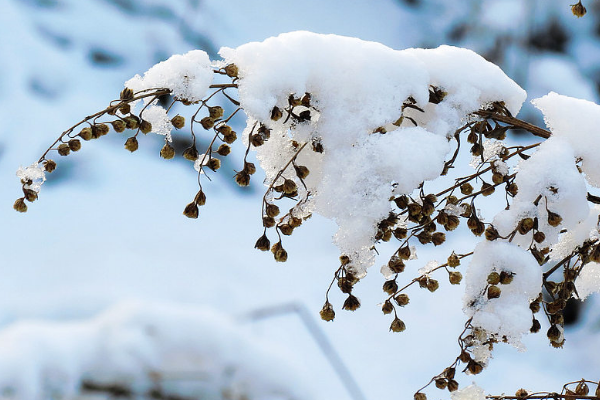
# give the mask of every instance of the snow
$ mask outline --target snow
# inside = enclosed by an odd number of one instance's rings
[[[262,342],[237,324],[211,309],[196,306],[151,302],[126,302],[114,306],[92,319],[68,322],[21,321],[0,332],[0,392],[19,399],[44,399],[53,396],[69,397],[78,393],[83,380],[100,384],[119,384],[141,394],[154,387],[156,378],[168,380],[170,375],[197,377],[165,390],[174,394],[199,397],[219,395],[227,391],[233,399],[274,400],[315,398],[297,367],[283,358],[283,352],[266,342]]]
[[[23,183],[31,181],[31,183],[26,183],[24,186],[25,189],[30,189],[39,192],[42,184],[44,183],[46,179],[44,170],[42,166],[38,163],[34,163],[29,166],[25,168],[21,167],[17,170],[16,175]]]
[[[582,270],[580,274],[575,282],[577,292],[582,300],[586,298],[591,294],[600,292],[600,263],[591,262],[584,265]]]
[[[304,144],[319,139],[325,149],[322,154],[306,151],[299,154],[297,161],[312,171],[306,180],[307,191],[311,196],[299,216],[303,217],[315,212],[335,221],[340,228],[333,239],[342,254],[349,255],[354,270],[360,278],[374,262],[373,246],[378,222],[387,216],[391,208],[389,198],[394,195],[411,193],[421,182],[437,178],[441,173],[446,156],[451,149],[447,139],[465,122],[467,115],[494,101],[503,101],[512,112],[518,113],[526,93],[497,67],[471,51],[447,46],[426,50],[421,49],[393,50],[381,44],[353,38],[298,31],[243,45],[235,49],[223,48],[219,51],[226,64],[232,63],[239,67],[239,100],[248,117],[246,137],[257,121],[271,129],[271,139],[256,151],[258,159],[267,176],[266,185],[270,184],[280,170],[296,153],[291,140]],[[275,106],[284,111],[290,95],[301,97],[310,92],[312,109],[310,122],[291,125],[271,120],[271,111]],[[403,115],[402,104],[410,98],[426,110],[423,115],[405,110],[420,126],[414,127],[407,120],[397,129],[391,124]],[[430,84],[440,88],[448,94],[438,106],[428,104]],[[379,127],[386,127],[386,134],[374,133]],[[286,172],[281,178],[294,179],[293,174]]]
[[[166,140],[170,142],[172,141],[171,133],[172,129],[172,125],[165,109],[162,107],[155,105],[151,105],[143,111],[142,118],[147,121],[151,123],[152,127],[152,132],[160,135],[164,135]]]
[[[529,308],[530,302],[538,297],[541,290],[542,280],[542,270],[531,254],[525,250],[513,244],[499,241],[483,241],[476,246],[465,277],[464,311],[466,315],[473,318],[472,325],[476,328],[480,328],[490,336],[495,335],[501,339],[505,335],[509,343],[517,347],[521,347],[521,336],[529,332],[531,325],[532,314]],[[504,272],[513,274],[513,279],[511,283],[497,285],[501,290],[500,297],[489,299],[486,291],[488,275],[492,272]]]
[[[596,187],[600,187],[600,151],[600,133],[598,129],[600,122],[600,106],[587,100],[571,98],[552,92],[546,96],[533,100],[533,104],[544,114],[544,120],[554,136],[564,139],[573,150],[576,157],[582,159],[581,167],[586,176],[588,183]]]
[[[486,400],[486,395],[483,389],[476,385],[475,383],[464,388],[451,393],[451,400]]]
[[[158,63],[147,71],[143,77],[136,75],[125,83],[125,87],[132,89],[135,93],[151,89],[166,88],[171,90],[173,95],[176,99],[185,100],[194,103],[202,99],[213,79],[213,72],[211,68],[211,63],[208,54],[201,50],[194,50],[182,55],[173,55],[168,60]]]

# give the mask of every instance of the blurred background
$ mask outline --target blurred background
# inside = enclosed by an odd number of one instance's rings
[[[256,239],[262,234],[260,208],[263,187],[258,176],[248,190],[239,189],[232,180],[233,168],[240,168],[242,149],[237,147],[228,163],[206,188],[208,200],[198,220],[189,220],[180,214],[197,191],[196,172],[186,159],[166,161],[157,156],[162,144],[160,137],[143,137],[138,151],[131,154],[122,148],[126,137],[113,133],[63,160],[44,185],[39,200],[23,215],[11,209],[21,190],[14,171],[35,161],[63,130],[117,98],[126,80],[174,54],[202,48],[215,60],[220,46],[233,47],[297,29],[346,35],[379,42],[396,49],[450,44],[473,49],[499,66],[534,98],[552,91],[597,102],[600,85],[600,4],[584,2],[589,14],[579,20],[570,13],[570,0],[455,0],[290,1],[196,0],[0,0],[0,317],[0,332],[32,319],[45,323],[84,321],[119,303],[135,301],[139,304],[168,304],[172,307],[208,307],[228,317],[254,337],[285,350],[286,360],[304,372],[287,378],[316,393],[313,398],[352,399],[300,314],[306,310],[354,377],[366,399],[409,398],[458,355],[456,340],[463,328],[462,288],[443,283],[435,294],[410,291],[411,303],[400,316],[409,328],[402,335],[388,332],[389,320],[378,308],[384,297],[379,266],[386,261],[391,247],[380,247],[381,259],[355,290],[364,305],[354,313],[340,311],[334,323],[317,321],[327,288],[338,265],[338,252],[331,242],[335,224],[315,216],[287,241],[288,263],[276,264],[270,255],[253,249]],[[526,352],[499,345],[487,370],[478,377],[459,375],[461,387],[475,381],[490,394],[512,393],[520,387],[559,392],[562,384],[576,379],[598,379],[599,315],[592,297],[573,315],[564,350],[552,349],[542,333],[525,338]],[[451,249],[468,251],[474,244],[467,235],[446,244],[443,250],[420,249],[418,264],[445,259]],[[35,356],[20,352],[29,345],[24,335],[17,346],[0,342],[2,353],[13,352],[16,360]],[[269,317],[249,321],[247,317],[257,310],[274,307],[290,312],[268,313]],[[527,104],[520,116],[541,125],[539,113]],[[17,380],[37,367],[8,364]],[[53,350],[51,342],[34,350],[43,353]],[[338,308],[344,299],[336,292],[332,297]],[[450,397],[433,389],[431,397]],[[243,130],[243,117],[234,128]]]

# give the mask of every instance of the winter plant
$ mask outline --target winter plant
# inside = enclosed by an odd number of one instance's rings
[[[453,399],[599,398],[598,383],[584,380],[567,384],[560,393],[532,393],[522,389],[513,396],[488,396],[476,385],[460,390],[454,375],[459,371],[477,375],[486,368],[495,344],[504,342],[520,348],[523,335],[541,331],[540,319],[547,319],[550,327],[545,333],[551,345],[560,349],[565,342],[563,311],[569,299],[582,299],[600,289],[600,197],[594,194],[600,186],[600,105],[552,93],[532,101],[545,118],[545,129],[516,118],[527,93],[495,66],[470,50],[446,46],[433,49],[393,50],[381,44],[332,35],[296,32],[220,51],[221,60],[212,62],[203,50],[174,56],[126,82],[120,97],[103,110],[89,116],[63,132],[37,162],[16,172],[23,185],[23,195],[13,206],[22,213],[37,198],[46,175],[58,167],[54,158],[80,151],[83,142],[96,140],[112,131],[129,134],[124,148],[135,153],[144,135],[153,132],[165,138],[160,156],[167,160],[182,156],[197,170],[199,187],[182,214],[196,219],[207,200],[203,186],[240,138],[246,151],[233,178],[241,186],[248,186],[257,168],[247,157],[252,150],[266,175],[262,209],[262,225],[255,248],[272,252],[275,261],[286,262],[285,240],[315,213],[333,220],[339,228],[333,239],[341,254],[319,316],[331,322],[340,306],[329,300],[329,293],[335,285],[346,297],[340,308],[351,311],[361,306],[355,287],[374,263],[378,243],[396,241],[397,247],[380,270],[384,278],[382,312],[390,316],[390,331],[403,332],[406,328],[401,309],[409,304],[410,290],[436,291],[442,281],[464,286],[465,327],[458,339],[457,358],[414,394],[417,400],[427,399],[423,389],[430,385],[453,392]],[[470,252],[456,252],[449,248],[444,262],[431,261],[417,271],[411,268],[418,248],[444,245],[447,235],[469,232],[481,240]],[[185,128],[192,144],[179,155],[172,144],[172,135]],[[230,121],[237,114],[245,114],[246,126],[242,133],[233,131]],[[510,131],[526,131],[534,140],[524,144],[511,138]],[[188,106],[189,114],[172,114],[177,104]],[[208,136],[208,147],[198,149],[198,136]],[[586,13],[580,2],[572,12]]]

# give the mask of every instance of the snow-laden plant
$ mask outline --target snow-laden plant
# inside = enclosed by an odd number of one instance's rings
[[[409,303],[408,289],[415,285],[433,292],[439,287],[439,275],[446,274],[451,284],[460,284],[465,273],[464,311],[468,320],[459,339],[459,355],[444,371],[430,380],[439,388],[457,392],[456,368],[478,375],[486,366],[495,343],[504,342],[520,347],[522,335],[542,329],[536,316],[541,310],[551,325],[546,335],[553,347],[563,347],[563,311],[568,300],[600,290],[600,255],[599,208],[600,198],[592,193],[600,186],[600,105],[551,93],[533,102],[544,115],[549,131],[516,118],[527,93],[495,66],[470,50],[446,46],[435,49],[393,50],[381,44],[332,35],[296,32],[220,51],[222,60],[212,62],[202,50],[175,56],[126,82],[119,99],[65,131],[35,164],[17,171],[25,193],[13,206],[18,211],[27,211],[27,201],[35,201],[46,174],[58,167],[49,154],[65,156],[80,149],[82,142],[104,137],[110,130],[134,132],[125,142],[125,149],[136,152],[140,135],[155,132],[166,139],[160,155],[167,160],[177,156],[171,142],[174,131],[188,127],[193,142],[182,154],[198,172],[199,189],[183,214],[196,219],[207,200],[202,185],[207,175],[218,170],[239,136],[246,150],[234,179],[241,186],[248,186],[257,167],[246,158],[252,149],[266,175],[262,209],[263,231],[256,243],[256,249],[272,252],[276,261],[287,261],[284,240],[316,213],[335,221],[339,229],[333,239],[341,254],[320,316],[327,321],[333,320],[336,314],[328,295],[334,283],[347,297],[341,308],[352,311],[361,306],[353,288],[375,262],[376,244],[396,240],[399,245],[380,270],[385,278],[382,312],[392,316],[390,331],[399,332],[406,330],[398,311]],[[431,261],[414,276],[404,278],[418,247],[441,246],[449,233],[463,230],[483,239],[467,254],[449,250],[445,262]],[[541,140],[530,144],[509,144],[507,131],[523,129]],[[246,128],[238,135],[229,123],[242,110],[246,117]],[[169,115],[176,102],[192,108],[191,116]],[[196,136],[209,134],[210,144],[204,149],[197,149]],[[471,153],[471,172],[465,172],[463,149]],[[503,199],[499,209],[483,198],[495,195]],[[470,388],[462,398],[475,398],[476,390]],[[420,389],[414,398],[425,399]]]

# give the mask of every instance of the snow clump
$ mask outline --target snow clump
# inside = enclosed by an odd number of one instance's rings
[[[466,123],[468,115],[495,101],[503,101],[510,112],[517,114],[525,98],[525,92],[496,66],[469,50],[445,46],[429,50],[420,49],[394,50],[381,44],[348,37],[301,32],[291,32],[259,42],[248,43],[235,49],[223,48],[219,51],[226,63],[234,63],[238,68],[239,100],[248,117],[246,137],[257,121],[271,130],[271,137],[264,145],[256,149],[259,162],[266,173],[266,185],[270,184],[284,165],[297,153],[300,146],[306,144],[306,148],[297,155],[296,163],[308,167],[310,174],[305,180],[306,188],[298,181],[299,196],[308,195],[308,200],[294,210],[294,216],[301,218],[315,212],[335,221],[339,228],[333,240],[342,253],[349,256],[355,273],[361,278],[374,261],[373,247],[378,223],[390,213],[390,197],[410,193],[423,181],[437,179],[442,171],[445,159],[450,150],[449,139],[457,129]],[[276,121],[270,119],[273,108],[285,109],[291,96],[299,98],[310,93],[310,120],[290,125],[284,124],[285,116]],[[442,90],[445,96],[439,104],[429,103],[429,90],[432,85]],[[297,180],[291,168],[283,173],[283,178]],[[425,112],[403,107],[405,102],[420,108]],[[310,150],[316,142],[322,147],[322,153]],[[409,118],[418,122],[416,128]]]

